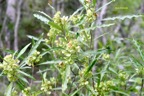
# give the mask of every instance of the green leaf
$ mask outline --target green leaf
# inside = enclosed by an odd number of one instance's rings
[[[142,67],[143,65],[140,61],[135,58],[136,57],[130,56],[133,58],[130,58],[131,62],[133,63],[135,67]]]
[[[20,78],[16,83],[18,87],[22,90],[26,87],[26,85]]]
[[[93,60],[90,65],[87,69],[87,70],[84,75],[88,75],[87,74],[92,68],[96,63],[98,59],[97,58]]]
[[[86,85],[87,89],[91,91],[91,93],[95,95],[96,96],[98,95],[96,93],[92,86],[88,85]]]
[[[19,68],[21,69],[31,69],[31,67],[27,66],[23,67]]]
[[[95,30],[96,27],[91,27],[83,29],[82,28],[79,32],[78,30],[79,34],[80,32],[84,32],[84,31],[88,32],[92,30]]]
[[[19,53],[16,58],[19,58],[27,49],[30,45],[32,43],[30,43],[26,45]]]
[[[115,23],[112,23],[108,24],[104,24],[95,26],[98,28],[102,28],[105,27],[103,28],[108,27],[115,25]]]
[[[133,39],[134,45],[136,46],[137,50],[138,51],[140,56],[143,61],[144,61],[144,54],[138,41],[137,41]]]
[[[122,91],[112,90],[112,92],[123,94],[125,96],[130,96],[130,95]]]
[[[25,78],[21,76],[19,76],[19,79],[28,84],[29,84],[29,83],[26,78]]]
[[[36,93],[35,91],[35,96],[37,96],[41,94],[43,92],[41,91],[37,91]]]
[[[44,16],[50,20],[51,22],[52,20],[52,18],[48,15],[42,11],[40,11],[36,12]]]
[[[41,11],[37,11],[39,12],[34,12],[33,16],[40,20],[46,24],[48,24],[48,22],[52,21],[52,18],[48,15],[45,13]]]
[[[100,35],[96,38],[94,40],[98,39],[103,36],[109,33],[104,33]]]
[[[1,49],[0,47],[0,49],[8,54],[14,54],[15,52],[16,51],[5,49]]]
[[[75,15],[82,10],[83,10],[83,7],[81,7],[77,9],[70,17],[74,16]]]
[[[102,80],[108,69],[110,64],[110,62],[108,62],[101,72],[101,76],[100,79],[102,82]]]
[[[121,20],[134,18],[141,17],[143,15],[127,15],[125,16],[120,16],[112,17],[104,18],[103,21],[116,20],[116,19]]]
[[[50,4],[48,2],[49,7],[55,12],[56,12],[55,8]]]
[[[38,64],[39,65],[45,65],[52,64],[56,64],[62,62],[61,60],[57,60],[55,61],[48,61]]]
[[[13,53],[13,57],[17,56],[15,55],[18,54],[18,51],[16,51]]]
[[[49,20],[45,17],[42,16],[38,14],[33,14],[34,16],[35,17],[46,24],[48,24]]]
[[[108,70],[116,74],[117,75],[119,74],[112,68],[110,67],[109,66]]]
[[[43,79],[45,80],[47,75],[47,73],[46,71],[43,75]]]
[[[96,6],[96,0],[92,0],[93,5]]]
[[[82,88],[81,86],[80,88],[73,92],[70,96],[75,96],[75,94],[79,92]]]
[[[11,96],[12,89],[13,85],[13,82],[11,82],[8,86],[8,87],[5,94],[7,95],[5,96]]]
[[[36,37],[31,35],[27,35],[28,38],[38,41],[40,39]],[[43,40],[41,41],[46,41],[44,40]]]
[[[90,50],[80,53],[85,56],[91,56],[101,54],[107,51],[107,49],[100,49],[98,50],[92,50],[92,51]]]
[[[62,29],[60,26],[53,22],[49,22],[48,24],[53,27],[59,30],[63,30]]]
[[[36,79],[32,76],[22,71],[18,70],[19,74],[20,72],[21,74],[26,76],[34,80]]]
[[[68,79],[70,75],[70,65],[67,65],[66,68],[64,76],[65,77],[61,79],[63,79],[62,86],[62,91],[64,94],[64,92],[67,88]]]
[[[117,61],[120,54],[121,53],[121,49],[118,49],[118,50],[115,55],[114,60],[115,61]]]
[[[107,6],[116,0],[111,0],[111,1],[107,3],[98,9],[97,8],[96,12],[100,11],[103,7]]]
[[[50,68],[45,68],[47,69],[40,70],[36,73],[44,74],[42,73],[53,70]]]

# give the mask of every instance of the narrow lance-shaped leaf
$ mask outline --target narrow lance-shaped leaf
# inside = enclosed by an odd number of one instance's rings
[[[71,17],[75,15],[83,9],[83,7],[81,7],[75,11],[71,16]]]
[[[125,16],[120,16],[112,17],[104,18],[103,21],[107,21],[112,20],[112,21],[117,19],[118,20],[130,19],[140,17],[143,15],[127,15]]]
[[[45,81],[47,73],[45,72],[43,75],[43,78]]]
[[[96,12],[100,11],[103,7],[107,6],[116,0],[111,0],[111,1],[107,3],[103,6],[96,10]]]
[[[123,95],[124,96],[130,96],[130,95],[122,91],[112,90],[112,92],[119,93]]]
[[[55,8],[49,3],[48,2],[49,7],[55,12],[56,12]]]
[[[102,80],[106,73],[109,67],[110,63],[109,61],[101,72],[101,76],[100,80],[102,81]]]
[[[21,73],[21,74],[26,76],[34,80],[36,79],[32,76],[24,72],[19,70],[18,72]]]
[[[19,79],[23,81],[25,83],[29,84],[29,83],[26,78],[25,78],[21,76],[19,76]]]
[[[52,21],[52,18],[48,15],[42,11],[38,11],[38,13],[46,17],[51,21]]]
[[[6,91],[6,96],[13,96],[11,94],[12,92],[13,82],[11,82],[8,87]]]
[[[143,61],[144,61],[144,54],[139,43],[137,43],[139,42],[133,39],[133,41],[136,47],[137,47],[137,52],[138,50],[139,54]]]
[[[97,95],[95,91],[92,86],[88,85],[86,85],[87,89],[91,91],[95,96]]]
[[[27,35],[28,38],[38,41],[39,39],[39,38],[31,35]],[[44,41],[46,40],[41,40]]]
[[[87,74],[92,68],[95,64],[96,64],[97,60],[96,58],[95,60],[93,60],[89,67],[87,69],[84,75],[88,75]]]
[[[45,13],[41,11],[36,12],[38,13],[33,14],[34,16],[35,17],[46,24],[47,24],[59,30],[63,30],[62,29],[60,26],[53,22],[52,18]]]
[[[73,92],[70,96],[75,96],[75,94],[79,92],[82,88],[81,86],[79,89]]]
[[[70,75],[70,65],[67,65],[66,68],[64,76],[65,77],[61,79],[63,79],[62,86],[62,92],[64,92],[67,88],[68,79]]]
[[[87,74],[93,67],[96,63],[97,61],[101,56],[100,54],[98,57],[93,59],[93,60],[89,66],[84,74],[85,77]]]
[[[52,18],[48,15],[45,13],[41,11],[37,11],[39,12],[34,12],[33,16],[34,14],[34,18],[35,17],[40,20],[46,24],[48,24],[49,21],[52,21]]]
[[[38,14],[33,14],[34,16],[35,17],[46,24],[48,24],[49,20],[45,17],[42,16]]]
[[[100,28],[105,27],[103,28],[108,27],[115,25],[115,23],[110,23],[112,24],[104,24],[95,26],[98,28]]]
[[[55,60],[57,61],[52,60],[54,61],[48,61],[38,64],[39,65],[45,65],[52,64],[56,64],[62,62],[61,60]]]
[[[26,86],[26,82],[25,84],[24,81],[20,79],[17,81],[16,82],[16,83],[19,88],[19,89],[23,90]]]
[[[30,45],[32,43],[30,43],[26,45],[19,53],[16,58],[19,58],[27,49]]]

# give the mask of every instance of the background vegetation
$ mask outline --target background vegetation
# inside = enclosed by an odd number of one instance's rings
[[[1,96],[23,96],[93,96],[143,96],[144,94],[144,54],[143,50],[144,32],[143,33],[144,25],[143,18],[144,8],[144,1],[142,0],[92,0],[21,0],[0,0],[0,58],[0,66],[1,70],[0,89]]]

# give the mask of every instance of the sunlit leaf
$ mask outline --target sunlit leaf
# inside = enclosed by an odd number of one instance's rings
[[[27,48],[32,44],[30,43],[26,45],[19,53],[16,58],[18,58],[24,53],[26,53],[24,52],[28,49]]]
[[[22,71],[18,70],[18,72],[27,77],[31,78],[31,79],[35,80],[35,78],[29,74]]]
[[[115,20],[119,20],[130,19],[140,17],[143,15],[127,15],[125,16],[120,16],[112,17],[104,18],[103,21]]]
[[[70,75],[70,65],[67,65],[66,68],[65,75],[64,73],[64,78],[61,79],[63,79],[62,86],[62,92],[64,92],[67,88],[68,79]]]
[[[13,84],[13,82],[11,82],[8,86],[7,90],[6,91],[6,96],[11,96]]]

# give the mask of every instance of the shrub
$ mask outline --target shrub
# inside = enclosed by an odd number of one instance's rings
[[[3,62],[1,63],[0,68],[2,68],[2,74],[7,76],[8,80],[10,83],[5,94],[8,96],[18,96],[19,93],[21,93],[25,96],[40,96],[56,94],[59,96],[119,96],[124,95],[128,96],[132,93],[140,94],[142,96],[143,92],[143,87],[144,79],[143,81],[144,71],[143,64],[133,56],[124,58],[121,54],[122,51],[119,49],[114,52],[110,52],[112,50],[105,46],[97,50],[93,50],[93,32],[96,28],[100,27],[108,27],[112,25],[110,24],[97,26],[95,23],[97,16],[95,9],[96,3],[95,5],[96,0],[94,0],[91,3],[90,0],[80,0],[83,5],[84,6],[80,8],[70,16],[62,16],[60,12],[56,12],[53,18],[52,18],[43,12],[40,11],[34,14],[34,16],[50,26],[50,29],[46,36],[41,36],[38,38],[31,36],[33,43],[25,46],[20,52],[16,52],[12,54],[7,55],[3,58]],[[124,19],[129,18],[138,17],[141,15],[133,15],[131,16],[126,16],[107,18],[103,20],[106,20]],[[133,40],[134,44],[136,47],[143,61],[144,60],[144,56],[139,44],[136,40]],[[26,57],[23,57],[23,55],[30,46],[32,45],[31,49]],[[133,70],[129,71],[125,68],[133,68],[138,71],[135,72],[131,71]],[[39,75],[42,75],[38,79],[34,79]],[[114,1],[111,1],[105,5],[108,5]],[[36,81],[41,81],[37,84],[35,84]],[[123,62],[125,64],[119,64]],[[28,72],[31,70],[33,72]],[[117,66],[121,65],[122,67]],[[128,64],[128,66],[124,65]],[[32,88],[36,86],[36,88]]]

